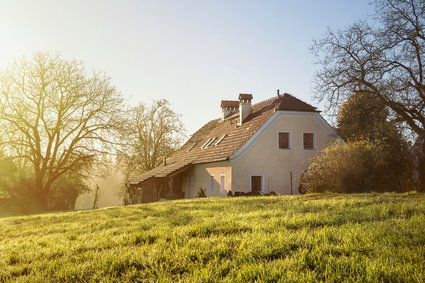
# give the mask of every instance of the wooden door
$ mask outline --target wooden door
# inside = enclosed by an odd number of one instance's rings
[[[261,192],[262,190],[262,176],[251,176],[251,191],[254,192]]]

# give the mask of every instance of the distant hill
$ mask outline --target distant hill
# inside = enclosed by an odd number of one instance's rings
[[[113,281],[117,282],[152,281],[233,281],[237,282],[268,281],[315,281],[338,282],[342,281],[373,282],[425,282],[425,195],[416,193],[402,194],[367,194],[339,195],[335,194],[267,197],[213,198],[171,201],[105,209],[51,213],[17,217],[0,218],[0,282],[16,281],[25,282],[50,282]]]

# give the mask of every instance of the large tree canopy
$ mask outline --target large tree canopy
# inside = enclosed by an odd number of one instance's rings
[[[408,159],[408,145],[401,133],[395,122],[388,119],[389,112],[387,108],[377,96],[373,96],[363,93],[355,93],[350,97],[341,106],[337,118],[337,133],[350,144],[345,148],[347,149],[356,142],[354,141],[360,141],[359,145],[365,146],[369,143],[373,143],[374,154],[379,153],[379,157],[380,165],[373,167],[374,173],[378,178],[381,191],[390,190],[405,190],[409,179],[410,163]],[[366,168],[372,168],[370,164],[371,161],[368,155],[356,156],[360,159],[364,158],[363,163]],[[332,154],[328,151],[328,155],[331,159]],[[349,156],[350,152],[348,149],[347,153]],[[338,151],[334,152],[337,156]],[[375,190],[378,189],[375,184]]]
[[[128,146],[123,154],[126,159],[128,170],[127,175],[139,174],[143,172],[148,171],[160,165],[166,157],[170,156],[174,151],[178,149],[186,136],[184,127],[179,115],[172,110],[168,101],[164,99],[153,102],[151,106],[141,104],[130,111],[129,124],[129,129],[127,137],[128,141]]]
[[[322,65],[322,69],[317,73],[315,90],[318,98],[329,102],[331,107],[336,107],[343,101],[355,93],[360,92],[379,98],[391,111],[392,118],[404,124],[413,132],[420,136],[425,135],[425,86],[424,82],[425,66],[425,0],[375,0],[376,13],[373,24],[366,22],[358,22],[344,30],[336,31],[329,30],[325,37],[315,42],[312,48],[318,59],[318,63]],[[425,192],[425,172],[424,172],[420,187]],[[421,171],[425,169],[425,158],[423,158]],[[425,155],[425,147],[421,152]]]
[[[347,101],[341,104],[337,117],[337,132],[346,141],[350,140],[363,139],[371,140],[384,139],[398,140],[402,143],[402,138],[396,126],[395,122],[389,120],[389,112],[386,106],[377,96],[373,96],[363,93],[355,93],[347,99]]]
[[[113,132],[122,125],[121,118],[122,98],[115,88],[111,86],[109,78],[99,73],[88,75],[81,63],[74,61],[67,61],[56,55],[37,53],[31,60],[23,59],[14,63],[7,69],[0,73],[0,133],[7,155],[26,162],[32,168],[34,183],[32,190],[35,198],[39,200],[42,208],[46,208],[48,196],[53,183],[66,173],[76,169],[85,167],[92,160],[94,155],[113,142]]]
[[[327,99],[334,106],[354,93],[359,91],[377,96],[385,102],[399,119],[408,124],[411,129],[418,134],[423,134],[425,130],[425,121],[424,117],[425,101],[424,67],[425,63],[425,2],[420,0],[376,0],[376,26],[372,26],[365,22],[356,23],[345,30],[335,31],[330,30],[324,38],[315,42],[312,48],[323,68],[318,72],[316,79],[316,93],[320,99]]]

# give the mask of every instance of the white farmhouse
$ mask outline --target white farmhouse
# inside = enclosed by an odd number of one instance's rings
[[[303,170],[307,168],[309,160],[322,150],[339,138],[332,128],[314,107],[286,93],[255,104],[250,103],[253,98],[251,94],[240,94],[237,101],[221,100],[222,117],[209,122],[200,129],[176,152],[163,165],[127,181],[130,203],[150,202],[165,198],[194,198],[203,190],[207,196],[225,196],[229,192],[250,192],[254,194],[265,194],[273,192],[280,194],[298,194],[299,178]]]

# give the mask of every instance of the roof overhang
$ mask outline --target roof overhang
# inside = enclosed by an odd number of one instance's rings
[[[193,166],[192,162],[175,162],[177,163],[170,164],[166,166],[158,167],[147,172],[135,178],[128,180],[127,183],[130,186],[140,186],[150,182],[157,179],[171,178],[189,169]]]

